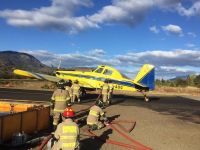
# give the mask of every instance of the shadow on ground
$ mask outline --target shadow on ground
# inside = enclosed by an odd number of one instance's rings
[[[91,139],[93,138],[87,138],[81,141],[81,150],[90,150],[88,149],[95,150],[99,150],[102,146],[105,142],[106,144],[106,139],[110,138],[109,137],[108,135],[112,134],[112,129],[108,129],[105,131],[97,138]]]
[[[177,96],[165,97],[160,96],[162,97],[154,96],[150,97],[151,102],[145,102],[143,97],[141,96],[129,96],[119,95],[115,95],[113,98],[112,103],[126,106],[134,106],[146,108],[159,112],[164,115],[174,115],[179,119],[186,121],[192,122],[193,123],[200,124],[200,101],[195,100],[188,98]]]
[[[134,106],[141,107],[153,110],[158,112],[164,115],[173,115],[182,120],[187,121],[198,124],[200,124],[200,101],[195,100],[188,98],[177,96],[151,96],[150,98],[150,102],[145,102],[143,96],[134,96],[118,95],[114,95],[112,99],[112,105],[130,106]],[[96,94],[92,94],[85,96],[82,100],[82,104],[92,105],[91,104],[97,99],[98,95]]]
[[[132,96],[118,95],[114,95],[112,102],[113,105],[135,106],[150,109],[159,112],[164,115],[173,115],[177,117],[177,118],[185,121],[189,121],[193,123],[200,124],[200,101],[194,100],[192,98],[188,98],[176,96],[170,96],[172,97],[166,96],[159,96],[161,97],[155,96],[151,96],[150,98],[151,102],[144,102],[144,97],[142,96]],[[0,89],[0,95],[1,99],[12,99],[29,100],[33,100],[50,101],[52,93],[54,92],[50,91],[44,91],[28,90],[6,89]],[[81,103],[84,105],[92,105],[99,95],[97,94],[89,94],[81,98]]]

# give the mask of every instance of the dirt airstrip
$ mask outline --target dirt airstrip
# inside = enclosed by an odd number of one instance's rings
[[[135,127],[129,135],[134,139],[147,146],[155,150],[200,150],[200,98],[193,96],[153,95],[151,93],[150,97],[151,101],[147,103],[143,101],[143,96],[131,96],[115,95],[112,100],[114,104],[105,109],[106,115],[110,118],[115,118],[115,120],[124,120],[124,119],[133,121],[133,120],[137,122]],[[11,99],[32,100],[49,101],[53,92],[51,91],[18,90],[12,89],[0,89],[0,96],[2,100],[7,98]],[[95,139],[92,139],[84,135],[84,125],[81,129],[81,142],[83,145],[83,150],[112,150],[114,149],[119,150],[123,150],[124,148],[102,142]],[[104,138],[108,138],[125,143],[132,144],[126,140],[114,131],[108,128],[103,129],[94,133]],[[91,95],[82,99],[82,104],[76,104],[73,106],[76,111],[86,108],[91,105],[94,101],[98,95]]]

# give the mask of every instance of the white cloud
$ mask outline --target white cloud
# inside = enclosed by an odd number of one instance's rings
[[[148,15],[149,10],[158,7],[161,11],[166,10],[164,11],[172,10],[172,8],[177,7],[181,0],[120,0],[113,0],[111,4],[103,7],[99,10],[93,14],[81,15],[77,16],[76,12],[80,7],[84,7],[89,8],[93,6],[92,0],[52,0],[52,4],[49,6],[34,9],[30,10],[8,10],[8,9],[0,11],[0,16],[6,19],[8,24],[13,26],[26,27],[35,27],[45,29],[52,29],[62,31],[69,33],[75,33],[86,29],[93,28],[99,28],[103,24],[112,24],[114,23],[127,24],[130,26],[134,26],[143,21],[146,15]],[[196,4],[194,8],[196,8]],[[156,32],[158,31],[154,30]]]
[[[89,54],[92,56],[97,57],[102,57],[107,53],[102,49],[94,49],[90,51],[89,50]]]
[[[82,66],[83,67],[88,66],[93,67],[99,65],[108,65],[113,66],[120,70],[131,78],[133,79],[134,75],[136,75],[142,65],[146,63],[153,64],[156,68],[156,74],[157,78],[162,77],[167,77],[165,78],[173,77],[181,75],[185,75],[193,73],[200,73],[200,69],[198,69],[200,65],[200,51],[190,50],[181,50],[162,51],[158,50],[139,52],[132,52],[126,53],[122,55],[116,55],[112,57],[108,56],[104,50],[100,49],[91,50],[84,52],[80,52],[59,54],[48,52],[50,51],[42,50],[33,51],[27,50],[23,50],[23,52],[29,53],[37,58],[46,65],[53,66],[57,67],[61,58],[62,62],[61,67],[67,67],[65,68]]]
[[[200,15],[200,1],[199,0],[195,0],[193,4],[192,2],[192,6],[188,8],[186,8],[181,4],[183,3],[179,3],[176,8],[176,9],[180,15],[189,17],[197,15]]]
[[[183,32],[181,27],[177,25],[169,24],[170,25],[162,26],[163,31],[166,31],[167,33],[174,34],[181,36],[183,35]]]
[[[178,67],[170,66],[160,66],[160,69],[163,69],[167,71],[174,70],[182,72],[188,72],[189,70],[185,68]]]
[[[94,66],[102,64],[112,65],[113,64],[119,64],[119,61],[114,59],[109,59],[109,60],[103,57],[105,53],[105,51],[101,49],[95,49],[84,53],[77,52],[73,53],[56,54],[45,50],[37,50],[33,51],[29,50],[22,50],[19,52],[24,52],[30,54],[34,56],[38,59],[43,63],[50,66],[57,66],[59,63],[60,59],[62,60],[62,64],[61,67],[65,67],[84,66]]]
[[[188,32],[187,34],[190,36],[194,37],[194,38],[198,36],[193,32]]]
[[[192,48],[196,47],[196,45],[192,43],[187,43],[186,45],[187,47]]]
[[[196,71],[185,68],[175,67],[161,66],[159,66],[161,67],[157,67],[156,70],[156,74],[157,78],[162,79],[162,78],[165,79],[170,79],[180,76],[186,76],[191,74],[195,74],[195,72]]]
[[[141,52],[135,53],[135,52],[117,56],[117,59],[121,61],[121,63],[126,64],[131,64],[131,65],[148,63],[152,64],[156,66],[179,66],[183,67],[190,66],[196,67],[200,66],[200,51],[190,50],[183,50],[179,49],[181,50],[166,51],[162,51],[158,50]]]
[[[152,8],[154,4],[153,1],[155,0],[142,0],[144,1],[138,0],[114,0],[112,5],[104,6],[101,10],[94,14],[89,17],[90,20],[97,23],[97,24],[106,23],[124,23],[133,26],[142,21],[146,15],[147,11]]]
[[[89,0],[52,0],[52,5],[47,7],[42,7],[37,9],[29,10],[7,10],[0,11],[0,17],[3,17],[7,19],[7,23],[14,26],[31,27],[36,27],[46,29],[53,29],[67,32],[72,33],[80,31],[89,28],[93,28],[98,26],[87,19],[87,16],[74,17],[74,12],[81,6],[88,7],[92,6],[92,2]]]
[[[154,33],[156,33],[156,34],[160,32],[158,28],[156,26],[152,26],[148,29]]]
[[[93,28],[99,28],[103,24],[112,24],[114,23],[127,24],[130,26],[134,26],[144,20],[145,16],[147,16],[149,11],[154,8],[158,8],[162,11],[177,11],[180,15],[189,16],[200,15],[200,1],[192,1],[192,6],[188,9],[184,7],[181,0],[112,0],[112,3],[103,7],[95,13],[91,14],[81,15],[77,16],[75,12],[81,7],[89,8],[93,6],[92,0],[53,0],[50,6],[43,7],[30,10],[10,10],[8,9],[0,11],[0,16],[6,19],[8,24],[13,26],[28,27],[34,27],[46,29],[51,29],[68,32],[69,33],[75,33],[86,29]],[[173,33],[181,32],[178,27],[171,26],[169,30]],[[155,27],[150,30],[156,33],[159,31]],[[165,29],[165,27],[162,28]]]

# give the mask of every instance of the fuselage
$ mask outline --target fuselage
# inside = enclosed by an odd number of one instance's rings
[[[56,76],[63,79],[67,80],[71,80],[73,81],[78,80],[80,85],[83,87],[88,88],[94,88],[96,89],[101,88],[101,87],[104,83],[105,79],[109,79],[113,85],[114,86],[114,90],[133,91],[137,91],[137,89],[135,87],[134,81],[127,78],[122,75],[119,71],[114,68],[107,66],[98,66],[95,70],[90,72],[74,71],[56,71]]]

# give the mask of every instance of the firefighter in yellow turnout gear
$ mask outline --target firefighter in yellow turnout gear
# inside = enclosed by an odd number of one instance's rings
[[[109,121],[108,120],[107,117],[106,117],[104,112],[101,107],[103,107],[103,102],[101,100],[97,100],[95,103],[95,105],[90,108],[89,114],[87,118],[87,123],[88,127],[92,130],[100,129],[104,127],[104,125],[101,121],[100,118],[102,117],[105,122]]]
[[[70,96],[68,92],[69,91],[66,91],[64,87],[65,83],[65,81],[64,80],[60,80],[57,84],[58,89],[55,90],[53,94],[51,99],[53,100],[51,101],[54,101],[53,119],[54,130],[55,130],[57,125],[58,125],[60,118],[60,116],[63,112],[67,106],[70,102]]]
[[[78,83],[78,80],[75,80],[74,83],[71,88],[72,90],[72,103],[74,103],[76,98],[78,99],[78,102],[80,102],[80,87]]]
[[[57,129],[54,134],[54,138],[58,141],[53,145],[52,150],[78,150],[80,149],[79,144],[79,133],[80,133],[78,125],[72,120],[74,116],[74,113],[72,109],[70,108],[66,108],[66,109],[62,115],[64,119],[63,119],[64,121],[58,125]]]
[[[110,80],[108,85],[109,85],[108,98],[108,103],[111,104],[111,101],[114,89],[114,86],[111,80]]]
[[[65,90],[69,92],[70,97],[70,101],[72,101],[72,93],[71,82],[69,81],[68,80],[65,84]]]
[[[105,104],[108,104],[108,100],[109,88],[108,81],[107,78],[104,82],[104,83],[102,87],[102,94],[101,92],[103,101]]]

